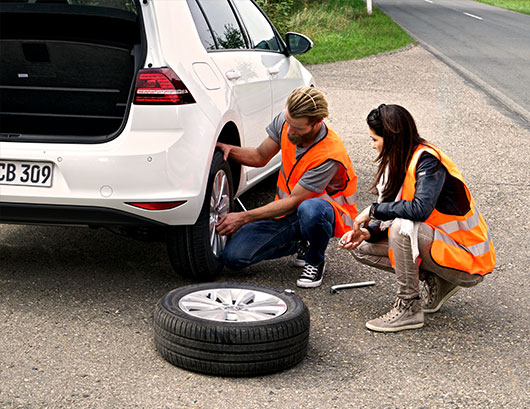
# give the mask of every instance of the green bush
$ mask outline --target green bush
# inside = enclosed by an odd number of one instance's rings
[[[288,31],[290,31],[288,25],[290,17],[294,10],[295,0],[256,0],[258,4],[265,12],[269,17],[282,36]],[[301,0],[297,0],[298,4]]]
[[[398,49],[410,44],[412,40],[404,31],[382,12],[375,7],[371,16],[367,14],[366,3],[362,0],[257,0],[258,4],[263,8],[282,35],[289,31],[295,31],[309,36],[314,43],[314,48],[308,53],[297,57],[303,64],[314,64],[360,58],[387,51]]]

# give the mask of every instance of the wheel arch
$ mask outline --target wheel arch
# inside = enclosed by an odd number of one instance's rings
[[[221,131],[217,140],[219,142],[233,145],[237,146],[241,146],[241,140],[239,131],[236,124],[231,121],[226,123]],[[237,192],[238,188],[240,185],[242,173],[242,168],[240,164],[232,160],[228,160],[232,175],[233,185]]]

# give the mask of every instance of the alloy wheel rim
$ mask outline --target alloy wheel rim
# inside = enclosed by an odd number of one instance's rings
[[[226,172],[220,169],[215,175],[213,182],[212,191],[210,199],[209,233],[211,249],[215,257],[219,257],[226,244],[227,238],[226,236],[222,236],[217,233],[216,226],[217,222],[224,216],[229,213],[230,208],[229,187],[228,178]]]
[[[228,288],[218,288],[216,289],[201,290],[186,295],[180,299],[178,304],[182,311],[195,317],[214,321],[231,322],[252,322],[269,320],[280,316],[287,311],[287,304],[280,298],[271,294],[260,291],[246,289]]]

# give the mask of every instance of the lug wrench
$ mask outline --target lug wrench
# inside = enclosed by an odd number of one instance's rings
[[[331,286],[330,291],[331,294],[336,294],[339,290],[351,288],[355,288],[369,286],[375,285],[375,281],[368,281],[364,282],[361,282],[345,284],[342,284]]]

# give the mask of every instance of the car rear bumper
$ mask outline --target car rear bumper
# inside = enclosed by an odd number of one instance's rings
[[[53,205],[28,204],[18,203],[0,203],[0,221],[4,223],[27,224],[53,224],[76,225],[115,226],[134,226],[157,227],[164,227],[162,223],[133,214],[113,209],[97,207],[83,206]]]
[[[65,144],[0,142],[0,159],[4,162],[46,163],[53,168],[53,180],[50,187],[0,184],[0,203],[5,209],[0,212],[0,222],[34,223],[38,217],[42,222],[55,220],[63,224],[88,224],[104,212],[103,220],[112,215],[109,219],[122,220],[128,224],[145,219],[163,225],[191,225],[195,223],[203,204],[209,167],[214,147],[214,128],[196,107],[173,108],[159,107],[155,110],[148,106],[134,112],[122,134],[110,142],[98,144]],[[133,206],[129,203],[149,203],[183,201],[183,205],[165,210],[147,210]],[[40,216],[33,216],[27,209],[35,209]],[[59,209],[68,210],[63,216]],[[158,121],[152,120],[156,113]],[[125,218],[116,215],[130,215]]]

